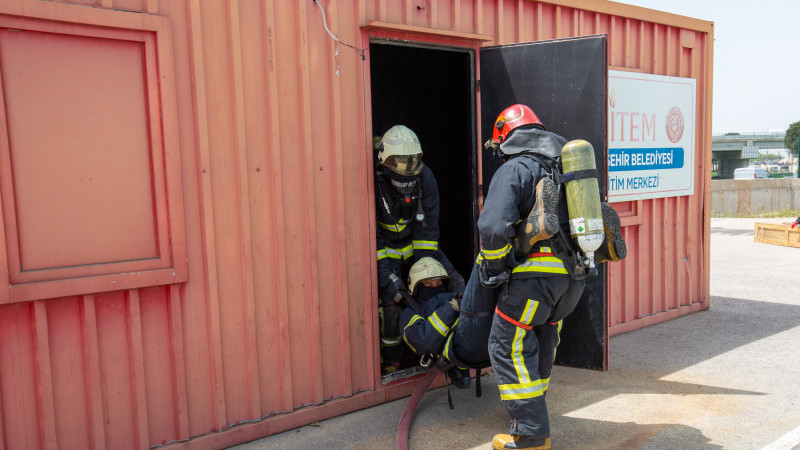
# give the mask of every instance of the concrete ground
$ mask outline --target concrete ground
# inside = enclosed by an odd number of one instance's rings
[[[610,340],[610,371],[604,372],[555,367],[548,395],[553,449],[800,449],[800,276],[800,249],[753,242],[754,219],[720,219],[711,220],[711,309],[615,337]],[[409,449],[490,449],[493,434],[508,431],[508,415],[501,403],[493,373],[482,376],[483,397],[476,398],[473,390],[450,389],[456,409],[449,410],[445,387],[426,393],[417,409],[410,433]],[[240,450],[291,448],[338,449],[394,449],[397,425],[408,399],[403,399],[278,434],[235,447]],[[757,221],[784,222],[790,219],[761,219]]]

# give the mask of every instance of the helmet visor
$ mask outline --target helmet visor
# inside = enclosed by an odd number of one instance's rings
[[[391,170],[401,175],[410,176],[417,175],[421,172],[423,167],[422,154],[415,154],[411,155],[390,155],[382,164]]]

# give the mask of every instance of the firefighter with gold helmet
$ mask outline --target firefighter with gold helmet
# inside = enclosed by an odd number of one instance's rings
[[[401,330],[399,324],[404,294],[408,289],[404,282],[410,266],[420,258],[431,257],[443,263],[454,285],[463,285],[464,281],[439,247],[439,190],[433,173],[423,162],[423,152],[417,135],[405,125],[395,125],[385,132],[382,137],[374,142],[377,152],[378,167],[375,176],[378,283],[380,294],[382,370],[385,374],[399,369],[403,353]]]
[[[423,257],[410,267],[408,284],[411,298],[407,299],[407,306],[403,311],[400,318],[400,324],[404,341],[417,355],[435,358],[440,354],[444,341],[457,324],[459,316],[459,307],[458,300],[463,292],[460,290],[453,294],[450,289],[450,278],[440,262],[430,257]],[[460,370],[454,367],[448,367],[446,373],[453,385],[462,389],[469,387],[471,381],[468,370]]]

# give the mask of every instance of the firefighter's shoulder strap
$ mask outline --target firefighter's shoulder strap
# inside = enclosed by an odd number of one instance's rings
[[[541,245],[549,246],[553,254],[563,262],[568,273],[575,280],[585,279],[588,275],[579,262],[579,250],[574,242],[570,237],[569,224],[569,215],[567,206],[566,191],[563,186],[565,181],[559,160],[539,154],[526,152],[519,155],[521,157],[520,161],[537,177],[540,172],[530,164],[530,160],[535,161],[544,170],[557,186],[558,192],[558,207],[559,231],[550,239],[543,241]]]

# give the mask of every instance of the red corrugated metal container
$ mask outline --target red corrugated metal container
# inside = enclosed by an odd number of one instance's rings
[[[471,64],[480,64],[477,51],[482,46],[602,34],[608,35],[608,68],[692,78],[697,82],[695,195],[620,203],[629,257],[608,270],[608,322],[612,335],[709,307],[709,228],[713,23],[599,0],[402,0],[316,1],[78,0],[68,3],[34,0],[6,0],[0,4],[0,194],[3,232],[0,241],[0,317],[0,449],[41,448],[150,448],[163,445],[219,448],[408,395],[412,384],[407,380],[382,386],[379,363],[372,167],[373,107],[369,50],[362,56],[344,44],[365,48],[376,42],[435,45],[464,52]],[[468,138],[477,154],[478,131]]]

